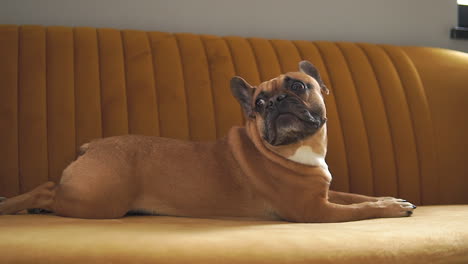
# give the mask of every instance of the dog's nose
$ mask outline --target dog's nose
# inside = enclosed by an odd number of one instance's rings
[[[289,95],[285,94],[282,94],[277,97],[277,101],[281,101],[287,97]]]
[[[282,94],[275,97],[271,97],[273,98],[269,99],[268,103],[267,108],[271,109],[275,104],[275,103],[279,102],[278,103],[287,97],[289,96],[286,94]]]

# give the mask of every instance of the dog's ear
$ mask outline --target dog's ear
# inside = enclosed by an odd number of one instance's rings
[[[322,92],[328,95],[329,94],[329,90],[328,89],[325,85],[317,69],[313,64],[308,61],[304,60],[299,63],[299,67],[300,71],[314,78],[319,84],[321,88]]]
[[[255,89],[242,78],[238,76],[236,76],[231,79],[230,84],[232,93],[239,103],[243,109],[245,114],[250,118],[256,117],[255,116],[252,107],[252,99]]]

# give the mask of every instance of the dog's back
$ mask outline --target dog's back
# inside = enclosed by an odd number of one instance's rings
[[[264,202],[251,189],[232,155],[225,139],[214,142],[193,142],[154,137],[127,135],[96,140],[89,143],[82,155],[65,169],[57,191],[55,211],[59,214],[76,217],[93,218],[112,218],[119,217],[130,211],[136,211],[164,215],[189,216],[257,216],[265,214],[262,209]]]

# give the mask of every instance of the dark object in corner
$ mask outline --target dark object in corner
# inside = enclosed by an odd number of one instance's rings
[[[451,33],[451,38],[458,39],[467,39],[468,41],[468,27],[454,27],[456,28],[452,28]]]
[[[464,5],[460,4],[458,6],[458,27],[468,28],[468,5]]]
[[[451,29],[451,38],[458,39],[468,39],[468,5],[463,5],[459,4],[458,7],[458,26]]]

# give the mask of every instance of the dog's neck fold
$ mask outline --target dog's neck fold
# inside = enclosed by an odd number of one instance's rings
[[[300,163],[312,166],[319,166],[325,169],[329,169],[325,161],[326,151],[327,146],[326,123],[315,134],[297,143],[289,146],[285,149],[290,151],[295,149],[293,156],[288,153],[283,153],[273,150],[284,157],[288,158],[290,160]]]
[[[247,122],[246,127],[249,136],[259,151],[263,153],[274,161],[278,162],[291,161],[300,165],[316,167],[320,167],[328,171],[328,167],[325,161],[325,159],[327,148],[327,133],[326,124],[321,127],[316,133],[296,143],[282,146],[273,146],[265,143],[262,139],[254,122]]]

